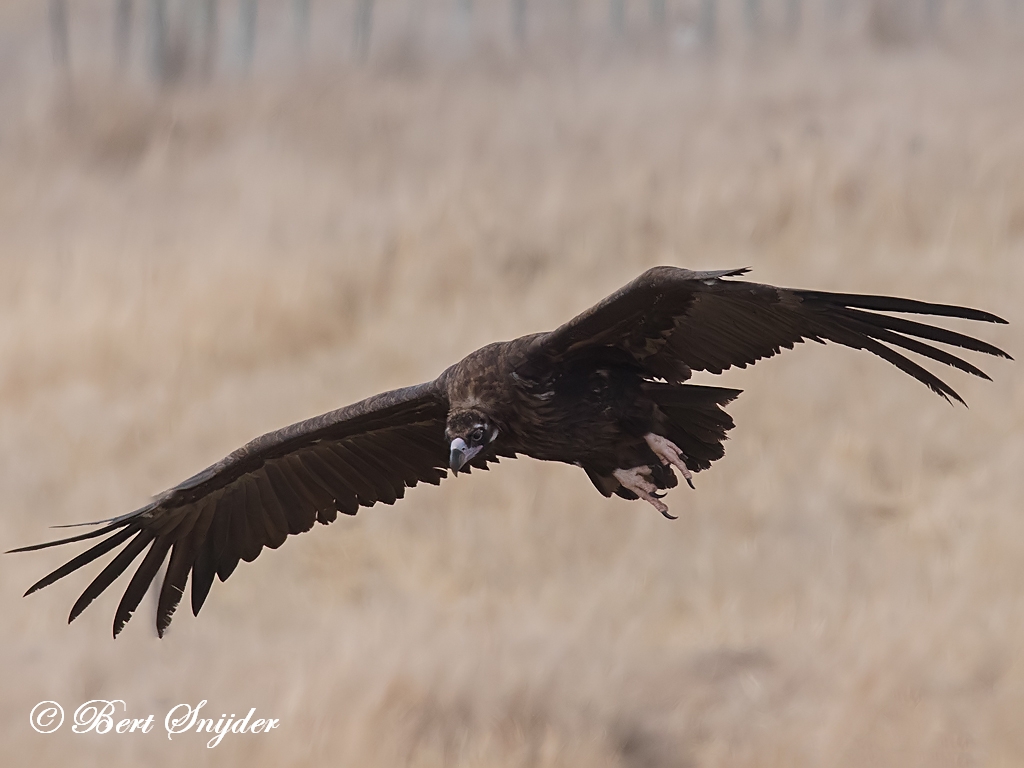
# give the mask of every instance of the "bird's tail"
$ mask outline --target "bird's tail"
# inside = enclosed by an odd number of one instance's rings
[[[645,384],[645,394],[655,402],[664,418],[663,434],[684,452],[686,466],[694,472],[709,468],[711,463],[724,455],[723,442],[728,431],[734,427],[734,422],[722,407],[739,397],[740,390],[686,384],[676,385],[651,382]]]

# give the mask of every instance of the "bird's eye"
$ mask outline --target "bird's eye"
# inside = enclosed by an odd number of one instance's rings
[[[473,443],[479,443],[483,441],[484,435],[484,430],[481,428],[477,428],[472,431],[470,438]]]

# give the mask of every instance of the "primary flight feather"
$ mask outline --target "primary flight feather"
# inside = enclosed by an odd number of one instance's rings
[[[973,337],[903,317],[907,314],[942,316],[1005,324],[1006,320],[979,310],[891,297],[794,290],[731,279],[747,269],[697,272],[673,267],[655,267],[556,330],[484,346],[449,368],[432,382],[384,393],[262,436],[131,513],[105,521],[86,533],[13,551],[27,551],[106,536],[29,588],[28,595],[114,550],[119,550],[71,608],[71,621],[142,555],[115,613],[113,633],[116,638],[166,561],[156,615],[157,631],[162,637],[191,577],[191,608],[197,615],[215,579],[226,580],[240,560],[253,561],[264,547],[278,548],[288,536],[380,502],[392,504],[420,481],[437,484],[448,475],[519,454],[581,466],[602,495],[644,500],[669,517],[661,492],[677,486],[677,470],[692,487],[692,475],[724,455],[722,443],[734,422],[722,408],[741,393],[737,390],[685,384],[695,370],[716,373],[757,362],[805,340],[828,341],[875,353],[947,399],[963,400],[949,385],[904,354],[910,352],[987,379],[979,368],[929,341],[1009,359],[1008,353]]]

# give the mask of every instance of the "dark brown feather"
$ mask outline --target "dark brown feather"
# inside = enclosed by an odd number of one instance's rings
[[[340,462],[329,452],[325,451],[321,452],[314,447],[304,452],[300,457],[305,468],[325,487],[330,488],[338,510],[347,515],[354,515],[358,512],[359,503],[355,491],[337,466]]]
[[[227,522],[224,530],[223,547],[218,558],[218,578],[224,582],[230,575],[245,552],[251,551],[253,544],[250,535],[242,493],[241,482],[226,489],[218,504],[218,514],[222,514]]]
[[[156,626],[159,638],[163,636],[180,601],[187,583],[188,575],[193,563],[195,553],[193,547],[192,537],[190,536],[173,543],[167,569],[158,599]]]
[[[350,453],[337,444],[324,444],[315,448],[314,452],[340,471],[357,495],[359,503],[363,506],[372,506],[378,499],[377,492],[368,479],[364,477],[362,471],[357,464],[353,463]]]
[[[211,534],[205,541],[200,544],[198,554],[192,569],[191,608],[194,616],[197,616],[207,598],[217,572],[214,538]]]
[[[300,453],[296,453],[286,459],[293,472],[293,476],[307,489],[307,494],[312,496],[316,503],[317,513],[316,517],[317,521],[323,524],[328,524],[337,518],[337,508],[336,495],[333,489],[318,476],[303,460],[303,454],[308,453],[308,450]]]
[[[309,528],[315,522],[318,514],[328,511],[333,508],[333,497],[310,478],[296,455],[290,455],[281,459],[278,465],[293,491],[305,501],[307,509],[313,509],[313,516],[309,523]]]
[[[269,461],[265,466],[263,473],[269,482],[285,514],[289,533],[293,535],[305,532],[311,528],[315,519],[315,508],[303,497],[294,490],[282,470],[279,460]]]
[[[142,530],[128,543],[89,585],[76,602],[70,612],[68,622],[73,622],[89,604],[119,576],[123,573],[154,537],[152,533],[146,530]]]
[[[22,549],[26,551],[108,535],[103,540],[38,581],[29,591],[39,590],[122,545],[122,549],[77,600],[71,615],[72,620],[150,545],[149,549],[129,583],[115,614],[115,636],[130,618],[170,552],[157,606],[157,629],[163,635],[192,573],[192,613],[198,614],[207,597],[215,577],[226,581],[240,560],[252,561],[266,545],[275,549],[291,534],[307,531],[316,520],[329,524],[340,510],[354,515],[360,503],[368,506],[379,500],[391,503],[422,476],[436,481],[438,459],[423,450],[423,429],[442,434],[447,403],[436,382],[383,394],[261,437],[165,493],[149,505],[96,530]],[[402,450],[406,432],[413,442]],[[396,456],[393,464],[389,459],[389,449]]]
[[[200,548],[205,541],[207,533],[214,514],[213,505],[207,501],[197,502],[197,511],[194,523],[189,531],[175,542],[172,548],[171,555],[158,600],[156,627],[161,638],[167,628],[184,592],[190,570],[194,568]]]
[[[113,636],[116,638],[138,606],[145,594],[149,586],[166,557],[172,541],[167,537],[156,537],[153,541],[147,554],[129,582],[116,611],[113,624]]]
[[[330,446],[348,465],[352,467],[356,474],[367,481],[373,490],[373,496],[376,500],[389,505],[393,504],[397,498],[394,488],[390,480],[386,477],[385,472],[360,455],[359,447],[350,448],[346,445],[339,444]]]
[[[286,537],[289,533],[289,527],[286,515],[281,505],[280,499],[270,483],[266,471],[254,474],[262,503],[271,520],[275,530],[279,531],[282,537]]]
[[[239,479],[237,491],[241,498],[241,502],[236,512],[243,520],[248,532],[246,542],[241,549],[241,559],[245,562],[252,562],[259,554],[267,540],[266,530],[264,521],[265,515],[260,505],[251,476],[246,475]]]
[[[261,491],[256,477],[252,475],[244,476],[246,484],[246,509],[251,520],[257,521],[262,543],[269,548],[276,549],[285,541],[288,535],[286,526],[278,527],[271,511],[271,505],[274,499],[264,500],[264,495]]]
[[[187,513],[182,524],[176,532],[167,569],[158,599],[156,627],[158,635],[162,637],[183,594],[189,572],[193,565],[197,551],[197,544],[205,535],[212,516],[211,504],[207,502],[199,502],[186,508]]]
[[[95,545],[44,577],[34,584],[26,591],[25,596],[53,583],[96,559],[122,543],[138,531],[136,527],[124,527],[119,531]]]
[[[98,537],[115,530],[121,529],[128,523],[119,521],[110,524],[98,529],[66,538],[50,541],[9,550],[7,554],[36,551],[65,544],[72,543]]]
[[[902,352],[988,378],[976,365],[932,344],[940,344],[1002,357],[1010,357],[992,344],[958,332],[899,316],[907,313],[1002,323],[1002,318],[979,310],[891,297],[792,290],[733,279],[748,270],[699,272],[657,266],[553,331],[483,347],[426,384],[388,392],[258,437],[130,514],[107,520],[85,533],[16,550],[25,551],[105,537],[31,586],[31,593],[120,548],[71,609],[71,621],[149,547],[127,586],[114,617],[115,636],[130,618],[170,554],[157,605],[157,630],[163,635],[192,575],[191,610],[198,615],[216,578],[226,581],[241,560],[250,561],[294,535],[379,502],[392,504],[418,482],[438,483],[448,475],[449,443],[463,427],[477,453],[463,469],[467,472],[521,454],[582,465],[601,494],[637,498],[617,481],[615,470],[647,465],[658,488],[675,487],[678,478],[658,458],[645,438],[653,429],[676,444],[691,471],[703,470],[723,455],[723,442],[734,421],[723,409],[739,392],[684,384],[696,370],[714,373],[748,365],[805,341],[830,342],[868,351],[893,364],[947,399],[961,399],[950,386]]]
[[[537,337],[531,344],[531,365],[536,368],[541,360],[556,362],[595,346],[615,346],[629,353],[655,376],[675,370],[680,381],[688,378],[690,369],[719,373],[733,366],[746,366],[805,340],[830,341],[872,352],[906,372],[942,396],[963,401],[945,382],[880,341],[888,342],[975,375],[985,376],[978,368],[947,353],[892,333],[927,339],[1001,357],[1010,357],[1002,349],[964,334],[879,312],[914,313],[998,323],[1006,322],[991,313],[960,307],[889,297],[792,290],[722,278],[741,272],[701,273],[670,267],[656,267],[556,330]]]

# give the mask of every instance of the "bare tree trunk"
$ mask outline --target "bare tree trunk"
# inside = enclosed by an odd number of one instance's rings
[[[293,40],[295,53],[300,59],[305,59],[308,54],[310,30],[310,0],[293,0]]]
[[[149,62],[152,76],[159,84],[165,84],[167,76],[167,15],[166,0],[151,0],[150,7]]]
[[[525,47],[527,41],[528,29],[528,15],[527,0],[512,0],[511,5],[511,17],[513,36],[517,45],[521,48]]]
[[[649,8],[651,23],[654,28],[659,30],[663,28],[666,20],[666,4],[665,0],[649,0]]]
[[[716,0],[701,0],[699,11],[698,24],[698,35],[701,45],[707,48],[715,47],[717,35],[717,9]]]
[[[49,7],[49,18],[53,57],[56,65],[64,76],[70,76],[70,62],[67,0],[50,0]]]
[[[457,44],[463,54],[469,46],[471,41],[473,28],[473,7],[472,0],[457,0],[455,7],[454,23],[453,27]]]
[[[199,12],[200,42],[199,67],[201,76],[205,79],[212,77],[218,56],[219,24],[218,0],[200,0]]]
[[[826,0],[826,17],[834,24],[838,24],[842,22],[846,13],[846,0]]]
[[[938,33],[940,27],[943,14],[944,0],[925,0],[924,5],[924,16],[925,28],[928,34],[933,35]]]
[[[353,33],[353,48],[356,60],[360,62],[365,62],[369,54],[373,15],[373,0],[356,0]]]
[[[754,38],[759,37],[762,30],[762,15],[761,0],[744,0],[744,15],[748,31]]]
[[[128,70],[130,60],[131,48],[131,39],[133,8],[133,0],[117,0],[115,5],[114,36],[115,70],[122,75]]]
[[[612,33],[616,37],[621,37],[625,32],[625,19],[626,13],[625,0],[609,0],[609,21]]]
[[[248,75],[251,69],[254,57],[257,31],[258,0],[239,0],[239,60],[240,70],[244,75]]]
[[[802,0],[786,0],[785,13],[785,28],[787,36],[792,40],[799,36],[802,19]]]
[[[563,0],[564,12],[564,17],[567,24],[571,29],[575,29],[579,22],[579,0]]]

